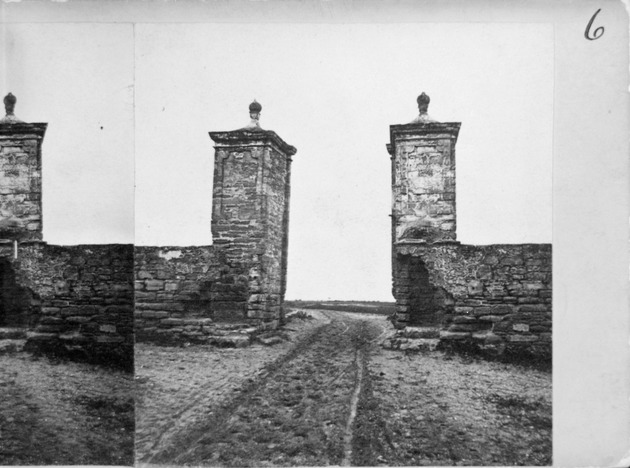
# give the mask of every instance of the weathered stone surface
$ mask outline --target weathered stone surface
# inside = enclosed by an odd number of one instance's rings
[[[454,146],[456,142],[460,123],[421,122],[404,125],[394,125],[390,127],[391,140],[388,149],[392,157],[393,191],[393,230],[395,241],[425,241],[430,242],[447,239],[454,240],[456,224],[455,217],[455,182],[454,173],[455,157]]]
[[[460,316],[455,316],[452,321],[454,323],[458,324],[475,323],[478,321],[477,320],[474,316],[464,315],[458,315]]]
[[[439,328],[433,327],[414,327],[410,326],[401,331],[400,336],[407,338],[414,339],[422,339],[439,338]]]
[[[392,162],[392,193],[393,291],[396,302],[395,327],[401,329],[411,325],[440,326],[447,329],[440,334],[444,340],[472,340],[469,332],[475,332],[475,342],[482,342],[482,346],[496,346],[497,353],[510,348],[512,343],[520,350],[532,344],[530,351],[551,356],[551,347],[547,337],[551,332],[551,244],[496,245],[476,246],[456,243],[455,165],[455,149],[460,123],[415,122],[407,125],[390,126],[390,142],[387,146]],[[484,330],[483,334],[497,338],[501,343],[487,342],[477,330]]]
[[[0,255],[5,269],[13,274],[17,284],[27,292],[27,303],[21,304],[29,318],[28,348],[52,349],[61,341],[68,341],[67,337],[79,333],[86,338],[74,342],[88,355],[97,353],[105,359],[129,367],[133,356],[133,248],[129,245],[54,246],[36,242],[21,244],[18,260],[12,259],[12,246],[0,244]],[[104,345],[98,337],[114,334],[120,337],[115,343]],[[66,340],[59,340],[62,335]]]
[[[471,333],[465,332],[457,332],[445,331],[441,331],[440,334],[440,339],[447,340],[462,340],[471,337]]]
[[[137,341],[213,343],[220,346],[241,346],[245,335],[249,341],[249,332],[234,337],[217,324],[230,323],[260,330],[274,328],[283,320],[283,303],[286,283],[291,157],[296,151],[276,134],[256,126],[230,132],[210,132],[215,145],[215,159],[211,230],[214,245],[193,247],[135,247],[136,307],[135,324]],[[188,322],[183,319],[209,319],[208,323]]]
[[[20,339],[25,338],[26,334],[25,330],[18,328],[0,327],[0,340],[9,340]]]
[[[269,337],[260,337],[259,336],[258,341],[264,345],[268,346],[272,346],[276,344],[282,343],[282,338],[278,336],[271,336]]]
[[[521,323],[516,323],[512,325],[512,329],[515,331],[524,332],[528,332],[530,331],[530,327],[529,324]]]
[[[537,341],[538,337],[534,335],[509,335],[507,339],[511,342],[530,342]]]
[[[0,339],[0,354],[9,354],[19,352],[24,348],[25,343],[25,339]]]
[[[3,220],[11,220],[11,223],[0,226],[0,239],[42,240],[42,191],[41,180],[42,174],[41,147],[47,124],[43,123],[30,123],[0,123],[0,210]]]

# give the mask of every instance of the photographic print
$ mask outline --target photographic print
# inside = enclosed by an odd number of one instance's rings
[[[0,465],[246,466],[617,466],[627,449],[627,296],[627,205],[611,201],[627,199],[627,79],[627,17],[615,2],[548,5],[540,3],[382,2],[307,1],[301,2],[105,2],[97,8],[71,1],[62,3],[3,4],[2,45],[4,116],[0,121],[0,346],[2,401],[0,408]]]

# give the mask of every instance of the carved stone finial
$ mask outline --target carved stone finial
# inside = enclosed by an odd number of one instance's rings
[[[427,114],[430,101],[430,97],[423,92],[422,93],[417,99],[418,107],[420,115],[421,114]]]
[[[254,98],[254,100],[249,106],[250,113],[260,113],[262,109],[262,107],[260,103],[258,103]]]
[[[419,111],[419,115],[410,123],[423,123],[436,122],[427,113],[430,101],[430,97],[422,91],[422,94],[418,96],[417,101]]]
[[[0,123],[12,123],[21,122],[14,114],[15,105],[17,100],[13,94],[9,92],[4,98],[3,102],[4,102],[6,114],[4,118],[0,119]]]
[[[14,110],[17,99],[16,98],[13,94],[9,92],[4,98],[4,102],[6,114],[7,116],[14,115]]]
[[[261,104],[254,100],[249,106],[249,111],[251,120],[249,124],[244,128],[249,129],[256,129],[256,128],[260,129],[259,121],[262,108]]]

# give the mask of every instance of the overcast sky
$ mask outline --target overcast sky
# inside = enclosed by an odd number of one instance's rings
[[[48,242],[62,244],[132,242],[142,245],[209,245],[214,150],[207,131],[239,129],[249,121],[247,107],[254,97],[262,104],[261,127],[273,130],[298,149],[293,163],[289,259],[288,298],[322,298],[391,300],[390,217],[391,204],[390,161],[385,146],[389,138],[389,124],[407,123],[417,115],[416,96],[424,91],[431,96],[430,115],[437,120],[463,122],[457,146],[457,196],[458,240],[469,244],[551,242],[552,111],[553,101],[553,32],[550,25],[536,24],[421,24],[136,24],[72,24],[4,25],[2,31],[2,93],[13,92],[17,97],[16,115],[26,121],[50,123],[43,147],[44,175],[44,237]]]

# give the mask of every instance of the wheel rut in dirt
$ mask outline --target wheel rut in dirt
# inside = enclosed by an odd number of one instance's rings
[[[256,379],[244,387],[227,403],[197,427],[187,429],[174,437],[169,445],[146,461],[153,463],[198,464],[230,466],[350,464],[352,457],[353,429],[359,395],[367,373],[365,362],[375,338],[382,333],[382,329],[371,321],[326,311],[331,321],[315,330],[289,353],[272,364]]]

